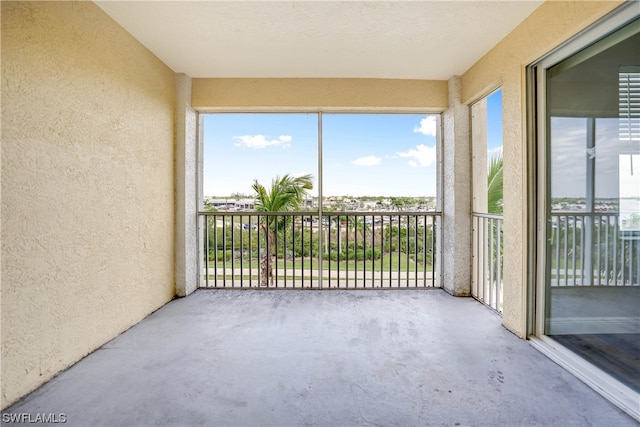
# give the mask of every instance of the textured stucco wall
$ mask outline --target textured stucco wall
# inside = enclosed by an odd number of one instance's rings
[[[306,78],[294,79],[243,79],[223,78],[203,79],[193,79],[192,88],[192,107],[201,111],[209,109],[275,109],[280,108],[317,109],[321,107],[329,107],[360,110],[373,109],[377,111],[388,109],[393,110],[416,110],[440,112],[448,107],[447,81],[405,80],[365,79],[310,79]]]
[[[175,243],[176,253],[175,272],[176,294],[180,296],[187,296],[197,288],[198,270],[198,261],[197,204],[197,150],[198,144],[197,140],[198,114],[190,105],[191,97],[191,78],[181,72],[176,77],[176,112],[175,125],[176,129],[175,152],[175,185],[176,189],[175,206],[176,214]]]
[[[526,335],[526,286],[527,268],[526,261],[528,244],[527,237],[528,208],[527,203],[527,176],[525,104],[525,67],[579,32],[621,4],[621,1],[547,1],[462,76],[462,101],[469,104],[501,83],[503,98],[504,217],[504,305],[503,322],[506,327],[521,337]]]
[[[173,161],[175,74],[91,2],[2,2],[2,99],[1,304],[1,407],[5,407],[174,297],[174,165]]]
[[[461,91],[461,80],[459,76],[454,76],[449,81],[449,109],[443,113],[443,222],[442,249],[443,285],[445,290],[455,296],[470,296],[471,288],[471,202],[472,184],[471,159],[469,109],[461,103],[460,97]]]

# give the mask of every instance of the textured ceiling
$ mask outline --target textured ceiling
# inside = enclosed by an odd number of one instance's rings
[[[269,1],[95,1],[101,8],[176,72],[183,72],[192,77],[333,77],[431,79],[444,80],[463,73],[540,5],[542,1],[517,0],[510,1]]]

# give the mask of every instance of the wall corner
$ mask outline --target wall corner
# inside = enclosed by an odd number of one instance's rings
[[[184,73],[176,73],[175,138],[175,219],[176,223],[175,240],[175,277],[176,295],[181,297],[186,296],[195,291],[198,279],[197,264],[198,254],[197,217],[197,134],[198,114],[191,106],[192,79]]]

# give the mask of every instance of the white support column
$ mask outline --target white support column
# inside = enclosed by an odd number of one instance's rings
[[[461,102],[461,82],[459,76],[454,76],[448,81],[449,99],[449,108],[443,113],[444,138],[443,143],[443,284],[446,291],[456,296],[466,296],[471,294],[471,257],[472,235],[471,221],[472,187],[471,182],[472,176],[469,108]]]
[[[487,160],[488,132],[487,126],[488,122],[487,103],[488,97],[487,95],[470,106],[470,130],[472,173],[472,212],[483,213],[488,213],[488,164]],[[485,275],[485,265],[486,261],[483,239],[488,237],[486,223],[480,220],[476,223],[472,218],[472,286],[471,291],[472,295],[484,297]]]
[[[471,140],[473,192],[472,212],[484,213],[488,212],[488,185],[487,181],[488,169],[487,149],[488,143],[488,134],[487,125],[488,121],[487,110],[487,96],[471,105]]]
[[[198,253],[197,216],[197,132],[198,114],[191,106],[191,78],[179,72],[176,76],[175,144],[175,277],[176,295],[185,297],[197,289],[198,273],[197,265]]]

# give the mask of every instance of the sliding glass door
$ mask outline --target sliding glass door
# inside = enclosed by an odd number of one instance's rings
[[[540,143],[544,143],[540,180],[539,215],[543,216],[545,227],[539,231],[543,248],[538,252],[542,270],[539,291],[539,333],[598,369],[636,393],[640,392],[640,53],[640,20],[637,19],[547,66],[537,68]]]

